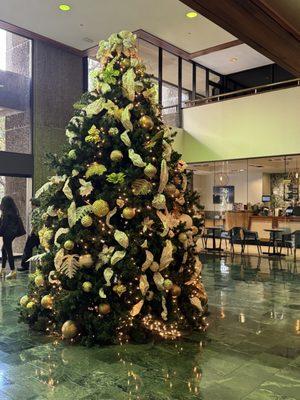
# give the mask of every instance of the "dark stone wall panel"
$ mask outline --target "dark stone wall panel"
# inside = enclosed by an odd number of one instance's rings
[[[34,152],[34,188],[35,190],[43,184],[51,172],[45,164],[45,155],[48,153],[59,153],[66,142],[65,132],[65,128],[73,113],[73,104],[78,100],[82,93],[82,58],[62,50],[40,41],[34,41],[34,48],[33,66],[34,106],[34,144],[33,148]]]

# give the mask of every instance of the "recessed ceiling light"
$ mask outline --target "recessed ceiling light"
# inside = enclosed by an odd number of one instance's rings
[[[228,60],[231,62],[237,62],[238,60],[238,58],[237,57],[233,57]]]
[[[66,4],[60,4],[59,7],[60,10],[63,11],[69,11],[71,10],[71,6],[70,6]]]
[[[188,18],[193,18],[197,17],[198,14],[196,13],[198,12],[192,11],[188,12],[186,14],[187,19]]]

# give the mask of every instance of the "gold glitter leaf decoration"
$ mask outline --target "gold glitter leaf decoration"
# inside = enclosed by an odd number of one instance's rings
[[[144,300],[140,300],[139,302],[134,305],[130,312],[130,315],[133,317],[139,314],[143,306],[144,302]]]
[[[123,75],[122,80],[122,88],[123,96],[127,98],[131,101],[134,101],[135,95],[135,78],[136,76],[134,71],[133,68],[129,68]]]
[[[146,195],[150,193],[152,189],[152,184],[148,181],[144,179],[136,179],[132,184],[132,190],[134,195]]]
[[[134,166],[141,167],[145,167],[146,165],[146,164],[142,159],[140,155],[136,153],[135,152],[133,149],[129,149],[128,151],[128,155],[132,162]]]
[[[127,248],[129,244],[129,240],[127,235],[123,232],[118,230],[116,230],[114,234],[114,237],[117,242],[124,248]]]
[[[167,163],[165,159],[163,159],[161,163],[160,181],[159,187],[158,189],[158,193],[162,193],[164,190],[168,181],[169,177],[169,175]]]

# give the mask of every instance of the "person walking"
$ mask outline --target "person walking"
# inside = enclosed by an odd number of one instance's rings
[[[0,206],[0,209],[2,213],[0,220],[0,237],[1,235],[3,240],[2,253],[2,264],[0,274],[2,276],[6,266],[7,259],[11,270],[6,277],[8,279],[16,279],[16,273],[15,269],[13,252],[12,247],[13,240],[17,237],[23,236],[26,232],[17,207],[12,197],[8,196],[3,196]]]

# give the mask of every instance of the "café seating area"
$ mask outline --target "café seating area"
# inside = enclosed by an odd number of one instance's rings
[[[274,228],[264,229],[268,237],[261,237],[258,232],[241,227],[236,226],[228,230],[221,226],[204,228],[201,235],[202,249],[208,252],[225,252],[246,254],[255,254],[259,256],[265,255],[282,257],[287,256],[293,256],[296,261],[297,251],[300,247],[300,230],[291,231],[291,229],[287,227],[283,228]]]

